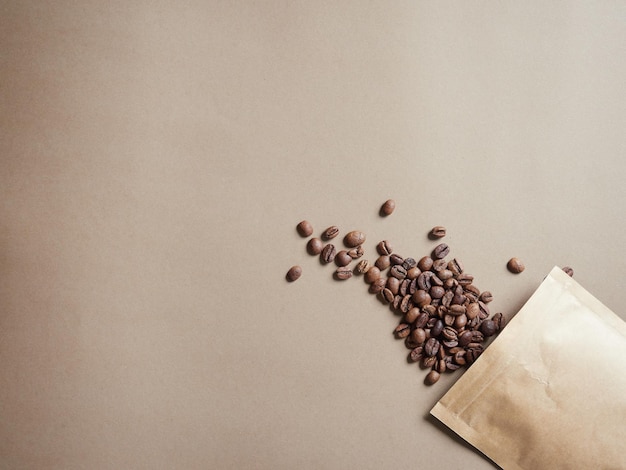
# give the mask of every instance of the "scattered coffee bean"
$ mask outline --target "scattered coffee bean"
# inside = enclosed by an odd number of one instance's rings
[[[319,238],[312,238],[308,241],[307,246],[307,250],[310,255],[319,255],[321,252],[324,246],[322,240]]]
[[[434,239],[438,239],[442,238],[446,236],[446,228],[442,226],[436,226],[431,229],[430,233],[430,237]]]
[[[380,213],[383,216],[388,216],[392,214],[394,212],[396,205],[395,201],[393,199],[389,199],[381,206]]]
[[[449,253],[450,250],[447,244],[443,243],[441,243],[434,248],[433,253],[433,257],[437,259],[442,259],[446,257]]]
[[[344,238],[344,243],[346,247],[353,248],[363,244],[366,240],[366,236],[363,232],[354,230],[348,233]]]
[[[406,338],[410,333],[411,329],[410,325],[402,323],[395,328],[394,333],[397,338]]]
[[[563,267],[562,269],[568,276],[573,277],[574,273],[574,271],[572,267],[566,266],[567,267]]]
[[[434,384],[440,379],[440,373],[435,370],[431,370],[426,376],[425,379],[425,384],[429,385],[433,385]]]
[[[334,260],[337,266],[341,267],[346,266],[352,261],[352,257],[350,256],[346,250],[342,250],[338,252],[337,252],[335,256]]]
[[[392,247],[388,241],[386,240],[382,240],[384,241],[379,242],[377,246],[377,250],[380,255],[391,255],[393,251]]]
[[[358,274],[365,274],[368,270],[370,268],[370,264],[369,261],[364,259],[364,260],[359,261],[355,268],[355,273]]]
[[[404,260],[404,258],[394,253],[389,256],[390,262],[392,266],[395,265],[399,265],[403,264]]]
[[[321,253],[321,261],[325,264],[327,264],[333,262],[336,255],[336,249],[334,245],[329,243],[330,244],[325,245]]]
[[[373,294],[377,294],[381,292],[385,288],[386,282],[384,278],[380,277],[379,278],[375,280],[371,283],[369,288],[369,292]]]
[[[303,220],[298,224],[296,228],[299,234],[303,237],[309,237],[313,232],[313,228],[310,222],[306,220]]]
[[[341,280],[346,280],[352,277],[353,275],[353,270],[347,267],[340,267],[336,269],[335,274],[336,279]]]
[[[432,258],[428,256],[423,256],[418,262],[417,267],[423,272],[429,271],[432,268],[433,264],[433,260]]]
[[[488,303],[492,301],[493,299],[491,292],[487,291],[485,291],[481,293],[479,297],[479,300],[485,303]]]
[[[364,252],[363,247],[360,245],[348,251],[348,255],[353,259],[357,259],[363,256]]]
[[[286,275],[286,278],[288,282],[293,282],[300,278],[302,273],[302,268],[296,265],[291,267],[288,271]]]
[[[382,271],[386,270],[390,265],[390,261],[389,256],[385,255],[380,255],[377,259],[375,263],[375,266]]]
[[[524,264],[518,258],[514,257],[508,261],[507,266],[508,270],[513,273],[517,274],[523,272],[525,268]]]
[[[333,239],[337,236],[339,232],[339,228],[336,226],[329,226],[322,234],[322,239],[327,240]]]
[[[377,280],[379,278],[380,278],[381,273],[378,267],[373,266],[366,272],[364,277],[366,282],[370,284]]]

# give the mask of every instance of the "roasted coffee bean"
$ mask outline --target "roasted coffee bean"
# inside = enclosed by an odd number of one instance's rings
[[[485,319],[489,317],[490,313],[489,308],[484,302],[480,301],[478,302],[479,308],[479,316],[481,319]]]
[[[381,216],[388,216],[392,214],[394,212],[396,205],[395,201],[392,199],[388,199],[390,200],[385,201],[382,206],[381,205],[380,212]]]
[[[446,370],[446,363],[445,358],[440,358],[435,364],[432,368],[434,372],[435,371],[441,374],[445,372]]]
[[[515,257],[513,257],[508,261],[507,266],[508,270],[513,273],[517,274],[523,272],[525,268],[523,262],[519,259]]]
[[[414,326],[417,328],[424,328],[426,325],[429,319],[429,314],[425,312],[421,312],[416,319],[415,322]]]
[[[305,238],[310,236],[313,232],[313,228],[310,222],[306,220],[304,220],[299,223],[298,224],[296,228],[298,232],[301,236]]]
[[[434,337],[430,337],[425,343],[424,348],[424,354],[427,356],[435,356],[439,350],[440,346],[440,345],[439,341]]]
[[[453,328],[449,326],[445,326],[442,331],[442,335],[445,340],[458,340],[458,336],[457,331]]]
[[[431,329],[431,335],[434,337],[438,337],[442,332],[444,328],[444,324],[443,323],[440,319],[436,321],[434,325]]]
[[[391,290],[387,288],[384,288],[382,291],[382,296],[385,301],[385,302],[389,303],[393,302],[395,296]]]
[[[406,313],[413,307],[412,296],[410,295],[406,295],[404,296],[400,296],[402,299],[400,303],[400,308],[399,308],[402,313]]]
[[[417,267],[423,272],[429,271],[432,268],[433,264],[433,260],[432,258],[428,256],[423,256],[418,262]]]
[[[466,309],[466,314],[468,318],[470,320],[475,318],[478,317],[480,310],[478,303],[474,302],[472,302],[467,304]]]
[[[420,346],[413,341],[409,335],[405,340],[404,344],[407,349],[412,350]]]
[[[286,275],[287,282],[291,282],[295,281],[301,277],[302,272],[302,268],[296,265],[291,267],[288,271]]]
[[[422,307],[421,306],[421,310],[429,315],[429,317],[435,317],[437,314],[437,307],[429,304]]]
[[[480,330],[486,338],[494,335],[497,331],[497,327],[494,321],[492,320],[486,319],[488,320],[483,321],[480,326]]]
[[[400,281],[396,278],[392,277],[388,277],[386,283],[386,288],[388,288],[395,295],[399,293]]]
[[[440,373],[435,370],[432,370],[426,375],[425,380],[425,384],[428,385],[432,385],[436,383],[440,378]]]
[[[503,314],[499,312],[495,314],[494,315],[492,319],[494,322],[496,326],[496,330],[499,331],[503,329],[506,324],[506,320]]]
[[[485,291],[481,293],[478,299],[486,304],[492,301],[493,299],[491,292],[487,291]]]
[[[447,326],[453,326],[455,321],[455,316],[449,314],[445,314],[443,318],[444,324]]]
[[[445,294],[445,289],[441,286],[432,286],[430,290],[429,289],[429,293],[432,299],[441,299]]]
[[[437,358],[434,356],[426,356],[424,355],[420,364],[424,369],[429,369],[437,362]]]
[[[448,269],[443,269],[437,272],[437,276],[440,280],[444,281],[444,286],[446,281],[453,278],[453,272]]]
[[[412,297],[413,301],[418,307],[422,307],[430,303],[432,299],[431,298],[427,291],[423,290],[420,289],[415,292]]]
[[[319,255],[321,252],[324,246],[322,240],[314,237],[309,240],[307,244],[307,252],[311,255]]]
[[[458,337],[459,346],[465,347],[466,346],[470,343],[472,342],[472,331],[463,331]]]
[[[392,266],[397,265],[401,265],[404,261],[404,259],[400,256],[396,254],[391,254],[390,257],[390,262]]]
[[[336,255],[336,249],[334,245],[329,243],[329,244],[325,245],[321,253],[321,261],[326,264],[333,262]]]
[[[423,356],[423,347],[419,346],[415,348],[410,352],[409,357],[412,362],[419,362],[422,360]]]
[[[336,265],[340,267],[343,267],[348,265],[352,260],[352,259],[346,250],[342,250],[338,252],[337,252],[334,260]]]
[[[371,283],[369,288],[369,292],[373,294],[377,294],[381,292],[385,287],[386,282],[384,278],[380,277]]]
[[[382,271],[386,270],[390,265],[389,256],[385,255],[380,255],[375,262],[375,266]]]
[[[454,347],[458,345],[458,340],[444,340],[446,339],[442,340],[442,345],[446,347],[444,348],[450,348]]]
[[[466,364],[466,358],[465,360],[466,353],[465,349],[457,352],[453,355],[453,361],[458,365],[462,366]]]
[[[420,312],[419,308],[418,308],[414,306],[405,314],[405,321],[410,324],[414,323],[421,312]]]
[[[370,264],[368,260],[362,260],[358,262],[355,268],[355,273],[358,274],[364,274],[369,270],[370,266]]]
[[[408,271],[409,270],[417,266],[417,262],[414,258],[408,257],[406,258],[405,258],[402,264],[402,267]]]
[[[452,357],[448,356],[446,359],[446,369],[448,372],[452,372],[457,370],[461,368],[461,366],[457,364],[454,363]]]
[[[573,277],[574,273],[574,271],[572,267],[566,266],[567,267],[563,267],[562,269],[568,276]]]
[[[470,285],[463,286],[463,290],[464,294],[470,302],[478,302],[479,297],[480,295],[480,291],[477,287],[472,284],[468,284]]]
[[[472,284],[474,277],[470,274],[464,273],[460,273],[456,278],[460,286],[467,286],[471,284]]]
[[[428,320],[426,325],[426,329],[430,331],[430,329],[432,329],[438,320],[438,318],[433,316],[430,316]]]
[[[430,271],[424,271],[418,276],[417,281],[417,285],[420,289],[425,291],[429,291],[432,286],[431,278],[435,275]]]
[[[344,238],[344,242],[345,246],[349,248],[353,248],[363,244],[366,240],[366,236],[363,232],[355,230],[356,231],[349,231]]]
[[[363,256],[364,252],[363,247],[360,245],[348,251],[348,255],[353,259],[357,259]]]
[[[336,269],[335,274],[335,278],[339,280],[346,280],[352,277],[353,275],[353,270],[347,267],[340,267]]]
[[[478,343],[476,344],[482,343],[485,339],[485,337],[481,331],[473,330],[470,332],[472,333],[470,345],[470,347],[472,343]]]
[[[433,265],[431,269],[431,270],[438,274],[441,271],[447,268],[447,263],[445,259],[436,259],[433,261]]]
[[[433,253],[433,258],[439,259],[443,259],[444,258],[448,255],[450,250],[447,244],[443,243],[441,243],[434,248]]]
[[[336,226],[329,226],[322,234],[322,239],[327,240],[333,239],[337,236],[339,232],[339,228]]]
[[[454,294],[451,290],[447,290],[441,300],[442,301],[442,305],[446,307],[450,307]]]
[[[463,329],[466,325],[468,321],[467,317],[465,314],[461,314],[463,315],[456,316],[454,322],[454,327],[458,330],[459,330]]]
[[[426,339],[426,334],[424,329],[420,328],[416,328],[411,332],[411,337],[417,344],[421,345],[425,343]]]
[[[393,251],[391,244],[386,240],[382,240],[384,241],[379,242],[377,246],[377,250],[380,255],[391,255]]]
[[[436,226],[431,229],[431,230],[429,234],[431,238],[435,239],[439,239],[445,237],[446,235],[446,228],[442,226]]]
[[[364,278],[366,282],[371,284],[379,278],[381,274],[380,269],[375,266],[373,266],[365,273]]]
[[[448,268],[453,274],[453,275],[457,276],[462,273],[464,269],[462,263],[457,259],[455,258],[448,262]]]
[[[397,338],[405,338],[410,335],[411,330],[410,325],[402,323],[395,328],[394,333]]]
[[[411,280],[407,278],[401,281],[399,289],[399,294],[403,296],[409,294],[409,286],[411,282]]]
[[[418,267],[414,267],[407,270],[407,277],[412,280],[417,278],[421,273],[421,271]]]
[[[453,304],[455,305],[451,305],[448,307],[448,311],[451,315],[458,316],[462,315],[466,313],[466,306],[457,304]]]
[[[391,267],[390,271],[390,275],[400,280],[402,280],[406,278],[406,273],[407,275],[406,269],[399,264],[396,264]]]

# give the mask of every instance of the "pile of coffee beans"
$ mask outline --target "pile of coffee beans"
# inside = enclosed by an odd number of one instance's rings
[[[430,386],[438,381],[442,373],[454,371],[472,365],[485,349],[486,341],[504,328],[507,318],[500,312],[491,315],[488,304],[494,299],[490,291],[482,291],[475,285],[473,276],[467,272],[459,258],[448,258],[451,248],[440,240],[448,234],[444,226],[435,226],[428,233],[428,238],[439,241],[430,254],[417,258],[405,257],[395,252],[389,240],[382,240],[376,246],[377,254],[373,263],[363,257],[366,235],[358,230],[349,231],[343,238],[343,247],[335,241],[340,233],[339,227],[334,225],[326,228],[316,237],[311,223],[305,220],[297,224],[296,228],[301,237],[308,238],[306,249],[311,256],[319,256],[320,262],[325,265],[332,264],[336,266],[333,277],[340,282],[362,275],[370,294],[377,296],[381,303],[388,306],[401,319],[393,332],[396,338],[403,341],[409,351],[408,360],[429,371],[424,382]],[[511,272],[520,273],[524,270],[524,264],[517,258],[513,258],[506,264]],[[388,200],[381,206],[380,215],[385,217],[391,215],[395,208],[394,200]],[[292,282],[300,278],[302,271],[301,266],[293,266],[286,275],[288,281]],[[564,271],[573,277],[573,269],[567,266]]]

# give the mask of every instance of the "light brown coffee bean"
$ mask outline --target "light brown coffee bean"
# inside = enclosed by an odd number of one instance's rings
[[[446,257],[449,253],[450,249],[448,245],[444,243],[441,243],[434,248],[433,253],[433,258],[438,259],[442,259]]]
[[[442,226],[436,226],[431,229],[431,230],[429,234],[431,238],[435,239],[439,239],[445,237],[446,235],[446,228]]]
[[[337,252],[335,256],[334,260],[337,266],[342,267],[347,266],[352,260],[352,259],[346,250],[342,250],[338,252]]]
[[[380,278],[381,274],[380,270],[375,266],[373,266],[365,273],[364,277],[365,281],[370,284]]]
[[[286,275],[287,282],[291,282],[295,281],[300,278],[302,273],[302,269],[300,266],[296,265],[291,267],[288,271]]]
[[[435,370],[432,370],[426,375],[425,380],[425,384],[428,385],[432,385],[436,383],[440,378],[440,373]]]
[[[336,249],[334,245],[329,243],[330,244],[325,245],[320,255],[321,259],[321,261],[325,264],[327,264],[333,262],[335,258],[336,254]]]
[[[407,270],[399,264],[395,264],[397,265],[392,266],[390,270],[390,275],[400,280],[402,280],[406,278]]]
[[[418,262],[417,267],[423,272],[429,271],[432,268],[433,264],[433,260],[432,258],[428,256],[423,256]]]
[[[380,255],[375,262],[375,266],[382,271],[386,270],[390,265],[390,263],[389,256],[385,255]]]
[[[296,228],[298,232],[301,236],[305,238],[309,236],[313,233],[313,227],[309,221],[305,220],[303,220],[298,224]]]
[[[394,331],[394,335],[398,338],[405,338],[410,335],[411,329],[410,325],[403,323],[401,323],[396,327]]]
[[[400,285],[400,280],[394,277],[388,277],[386,283],[386,288],[388,288],[395,295],[399,293]]]
[[[417,346],[419,347],[416,347],[410,352],[409,357],[412,362],[420,362],[423,358],[423,349],[421,346]]]
[[[381,207],[380,210],[380,215],[383,216],[388,216],[392,214],[394,212],[396,205],[395,201],[392,199],[388,199],[390,200],[385,201]]]
[[[339,228],[336,226],[329,226],[322,234],[322,239],[327,240],[333,239],[337,236],[339,232]]]
[[[363,232],[354,230],[348,233],[344,238],[344,243],[346,247],[353,248],[363,244],[366,240],[366,236]]]
[[[525,267],[523,263],[519,258],[513,257],[508,261],[507,266],[508,270],[513,273],[518,274],[524,271]]]
[[[311,255],[319,255],[321,252],[324,246],[322,241],[320,238],[316,238],[314,237],[309,240],[307,244],[307,252]]]
[[[357,259],[363,256],[364,252],[363,247],[360,245],[348,251],[348,255],[353,259]]]
[[[381,292],[385,287],[386,282],[384,278],[383,277],[379,277],[374,281],[370,284],[369,291],[369,292],[373,294],[377,294]]]
[[[419,307],[423,307],[428,304],[430,304],[432,299],[431,298],[427,291],[420,289],[413,294],[412,299],[415,304]]]
[[[490,291],[485,291],[481,293],[479,297],[479,300],[485,303],[488,303],[492,301],[493,300],[493,296]]]
[[[358,262],[355,268],[355,274],[364,274],[369,270],[370,266],[370,264],[368,260],[365,259]]]
[[[423,345],[426,340],[426,334],[424,329],[422,328],[415,328],[411,334],[411,337],[414,342],[420,345]]]
[[[335,278],[338,280],[346,280],[352,277],[353,275],[353,270],[347,267],[340,267],[336,269],[335,274]]]
[[[448,262],[448,268],[451,272],[452,270],[453,275],[457,276],[463,272],[464,268],[462,263],[457,259],[455,258]]]
[[[382,240],[384,241],[379,242],[377,246],[377,250],[380,255],[391,255],[393,251],[391,244],[386,240]]]

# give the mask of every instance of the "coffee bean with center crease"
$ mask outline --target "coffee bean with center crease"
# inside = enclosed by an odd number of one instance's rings
[[[333,239],[337,236],[339,232],[339,228],[336,226],[329,226],[322,234],[322,239],[327,240]]]
[[[492,301],[493,300],[493,296],[490,291],[485,291],[481,293],[479,297],[479,300],[485,303],[488,303]]]
[[[353,248],[357,246],[361,245],[365,242],[366,238],[365,234],[363,232],[355,230],[348,233],[344,238],[344,243],[346,247]]]
[[[448,269],[456,276],[462,273],[464,269],[463,264],[457,259],[455,258],[448,262]]]
[[[358,274],[364,274],[369,270],[370,266],[370,265],[369,261],[364,259],[358,262],[355,268],[355,273]]]
[[[353,275],[353,270],[348,267],[339,267],[335,272],[335,278],[339,280],[345,280],[351,278]]]
[[[410,352],[409,357],[412,362],[418,362],[422,360],[423,356],[423,347],[419,346],[415,348]]]
[[[384,241],[379,242],[377,246],[377,250],[380,255],[388,255],[392,254],[393,250],[391,244],[386,240],[382,240]]]
[[[434,258],[438,259],[442,259],[446,257],[449,253],[450,250],[447,244],[443,243],[441,243],[434,248],[433,253]]]
[[[410,325],[403,323],[401,323],[396,327],[394,331],[394,335],[398,338],[405,338],[410,335],[411,329]]]
[[[398,279],[402,280],[406,278],[407,270],[399,264],[396,265],[393,265],[390,270],[390,275]]]
[[[506,324],[506,320],[502,313],[499,312],[495,314],[494,315],[492,319],[494,322],[496,326],[496,330],[499,331],[503,329]]]
[[[375,280],[375,281],[371,283],[369,288],[369,292],[373,294],[377,294],[381,292],[385,287],[386,282],[384,278],[380,277]]]
[[[431,229],[431,230],[429,234],[431,238],[435,239],[439,239],[445,237],[446,235],[446,228],[442,226],[436,226]]]
[[[327,264],[333,262],[336,255],[336,249],[334,245],[329,243],[330,244],[325,245],[321,253],[321,261],[325,264]]]
[[[408,257],[406,258],[405,258],[402,264],[402,267],[407,270],[407,272],[411,269],[417,266],[417,262],[414,258]]]
[[[424,354],[427,356],[435,356],[438,352],[440,347],[440,343],[439,342],[436,338],[432,337],[426,341],[426,342],[424,346]]]
[[[400,256],[396,254],[391,254],[389,258],[392,266],[395,265],[401,265],[404,261],[404,259]]]

